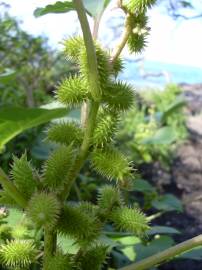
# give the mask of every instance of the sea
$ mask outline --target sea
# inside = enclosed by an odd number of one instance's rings
[[[202,68],[180,65],[164,63],[151,61],[143,61],[125,60],[124,64],[125,68],[123,72],[120,76],[120,79],[125,80],[136,86],[140,88],[144,87],[157,88],[163,88],[166,84],[170,83],[179,84],[202,84]]]

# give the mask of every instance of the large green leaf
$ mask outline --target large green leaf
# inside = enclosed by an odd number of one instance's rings
[[[182,254],[178,257],[176,258],[181,259],[188,259],[197,260],[201,261],[202,259],[202,247],[199,247],[195,248],[189,251]]]
[[[155,238],[150,242],[149,241],[146,245],[142,243],[141,243],[140,239],[133,237],[124,237],[122,240],[118,239],[119,243],[120,241],[122,245],[120,248],[125,255],[126,255],[129,260],[134,261],[139,261],[166,249],[170,247],[174,244],[174,240],[169,236],[159,235],[159,236]]]
[[[145,139],[140,143],[145,144],[153,144],[157,145],[162,144],[169,144],[173,143],[176,139],[176,134],[175,130],[171,127],[165,126],[167,127],[163,127],[158,130],[157,131],[153,136]]]
[[[171,103],[163,113],[162,117],[162,121],[165,121],[167,117],[168,117],[172,114],[179,110],[181,108],[185,106],[186,104],[186,102],[184,98],[179,97],[172,103]]]
[[[68,1],[60,2],[62,1],[57,1],[56,3],[48,5],[44,7],[37,8],[34,12],[35,17],[39,17],[47,14],[54,13],[65,13],[70,11],[75,10],[74,4],[72,1]],[[96,17],[100,15],[108,5],[109,4],[111,0],[96,0],[98,1],[92,0],[83,0],[86,10],[90,16]]]
[[[12,81],[13,78],[15,77],[16,73],[14,70],[10,69],[6,69],[3,73],[0,73],[0,83],[9,83],[7,82]]]
[[[79,248],[79,247],[72,238],[64,236],[65,235],[59,235],[57,238],[58,246],[64,251],[62,252],[67,252],[71,254],[76,254],[78,252]]]
[[[135,245],[134,250],[135,248],[136,256],[136,261],[139,261],[155,254],[157,254],[157,253],[167,249],[174,245],[175,242],[174,241],[170,236],[166,236],[162,235],[157,238],[154,238],[151,242],[146,245],[142,244],[142,243]]]
[[[14,227],[20,222],[21,219],[22,221],[23,213],[21,210],[13,208],[9,208],[8,211],[9,211],[9,215],[7,216],[5,220],[8,224],[9,226]]]
[[[142,179],[137,179],[136,181],[135,179],[133,186],[133,190],[136,191],[146,193],[155,192],[155,188],[147,181]]]
[[[147,233],[148,235],[163,234],[181,234],[179,233],[181,232],[176,229],[171,227],[165,226],[153,226]]]
[[[41,8],[37,8],[34,12],[35,17],[39,17],[50,13],[65,13],[74,10],[74,5],[72,1],[67,1],[63,2],[59,1],[58,2],[46,6]]]
[[[100,15],[108,5],[109,4],[111,0],[96,0],[98,1],[92,0],[83,0],[85,6],[89,13],[94,17],[96,17]]]
[[[153,201],[152,202],[152,206],[159,210],[164,211],[177,211],[182,212],[183,210],[182,204],[180,200],[175,197],[175,196],[171,194],[168,194],[161,196],[157,199]]]
[[[138,237],[132,236],[125,236],[127,237],[122,237],[114,239],[114,240],[118,241],[121,245],[120,247],[122,251],[125,255],[126,257],[132,261],[134,261],[136,257],[136,253],[134,247],[134,245],[139,244],[140,244],[140,239]]]
[[[49,109],[33,108],[4,107],[0,109],[0,149],[2,149],[5,144],[10,140],[20,133],[27,129],[34,127],[47,122],[55,118],[59,118],[64,116],[68,113],[67,109],[63,108],[54,109],[48,110]]]

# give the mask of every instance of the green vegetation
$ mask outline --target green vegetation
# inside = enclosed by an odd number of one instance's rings
[[[137,104],[136,107],[129,111],[124,117],[121,123],[121,127],[118,136],[120,143],[130,156],[132,156],[136,163],[144,163],[142,162],[150,163],[153,161],[158,161],[167,166],[172,160],[172,155],[177,145],[181,142],[186,139],[187,135],[185,124],[185,116],[183,112],[185,102],[181,95],[180,88],[174,85],[168,85],[165,90],[161,91],[149,90],[139,94],[138,98],[140,104]]]
[[[63,61],[59,64],[62,70],[56,64],[58,57],[44,45],[43,39],[31,37],[21,30],[17,22],[7,14],[2,16],[3,48],[2,60],[9,53],[7,43],[16,49],[16,55],[10,57],[8,62],[2,61],[0,81],[0,87],[7,90],[2,91],[2,104],[11,106],[0,109],[0,129],[3,135],[0,139],[0,146],[3,151],[4,169],[0,169],[0,181],[2,188],[0,195],[0,203],[8,208],[0,207],[0,263],[3,269],[22,270],[69,270],[98,270],[105,266],[109,269],[138,270],[149,269],[182,254],[183,258],[197,257],[194,248],[202,245],[201,235],[195,238],[176,246],[172,235],[181,233],[174,228],[165,226],[152,226],[152,221],[166,212],[174,211],[183,212],[182,203],[172,194],[159,195],[158,190],[147,181],[138,177],[134,163],[138,165],[158,161],[169,167],[174,148],[187,137],[183,111],[184,101],[180,96],[180,89],[172,84],[163,91],[138,94],[134,91],[133,86],[116,78],[122,70],[123,65],[120,55],[123,49],[127,44],[131,52],[139,53],[144,49],[146,37],[149,33],[148,21],[146,11],[153,6],[155,0],[134,0],[118,1],[119,7],[125,13],[125,24],[123,36],[112,53],[105,49],[97,40],[97,33],[102,15],[110,1],[98,1],[98,6],[89,1],[74,0],[66,2],[58,2],[35,11],[36,17],[51,13],[61,13],[76,10],[84,37],[72,37],[64,41],[63,59],[70,59],[66,62],[67,72],[66,76],[57,87],[55,96],[59,105],[58,109],[24,108],[14,107],[15,105],[38,106],[51,100],[48,89],[60,78],[63,70]],[[29,149],[44,127],[37,127],[59,117],[46,128],[40,150],[45,152],[42,163]],[[27,152],[23,141],[15,156],[16,149],[14,136],[27,134]],[[94,30],[92,35],[87,20],[87,13],[94,18]],[[22,133],[27,129],[36,127],[34,139],[27,133]],[[23,77],[31,87],[31,96],[23,82]],[[8,173],[8,161],[13,154],[12,165]],[[35,48],[23,46],[30,41]],[[11,151],[9,158],[4,155]],[[23,65],[18,69],[18,61]],[[35,77],[38,81],[35,88]],[[191,254],[185,251],[193,250]]]

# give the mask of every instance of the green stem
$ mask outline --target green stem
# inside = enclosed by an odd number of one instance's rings
[[[15,186],[9,179],[8,177],[0,167],[0,182],[4,189],[4,190],[8,192],[9,196],[11,196],[16,202],[20,207],[25,208],[26,208],[27,204],[27,202],[23,196]]]
[[[45,229],[44,232],[44,247],[43,264],[43,270],[49,270],[49,261],[50,259],[54,254],[56,250],[57,239],[57,235],[55,231],[47,229]]]
[[[78,156],[77,156],[73,165],[69,172],[68,179],[67,183],[64,186],[64,188],[60,196],[61,199],[64,200],[68,197],[69,193],[74,182],[86,159],[88,155],[89,148],[91,144],[91,141],[96,121],[96,118],[99,107],[99,102],[96,102],[92,101],[90,105],[90,109],[89,114],[87,119],[86,128],[82,145],[81,146]]]
[[[82,0],[74,0],[74,2],[78,16],[81,26],[85,45],[87,54],[88,65],[89,71],[89,81],[91,92],[92,95],[95,101],[99,101],[101,96],[101,93],[100,88],[98,83],[99,79],[97,67],[97,61],[95,49],[94,45],[93,40],[88,22],[84,6]]]
[[[161,252],[142,260],[141,261],[130,265],[119,269],[120,270],[144,270],[149,269],[154,266],[161,264],[161,263],[169,260],[181,254],[194,248],[202,245],[202,234],[200,235],[195,237],[191,239],[181,243],[164,251]]]
[[[72,167],[69,172],[68,179],[67,183],[64,186],[63,190],[60,195],[60,199],[64,201],[68,196],[74,182],[86,159],[88,155],[90,145],[93,134],[94,129],[96,122],[96,118],[99,107],[100,93],[97,65],[97,60],[92,36],[88,22],[86,14],[85,9],[81,0],[74,0],[74,2],[83,33],[83,36],[86,49],[88,63],[89,77],[90,90],[94,100],[88,106],[89,108],[87,117],[85,123],[85,129],[84,138],[78,154],[74,162]]]

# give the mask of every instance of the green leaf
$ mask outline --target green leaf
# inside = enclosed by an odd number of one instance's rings
[[[5,219],[9,226],[15,227],[17,223],[18,224],[20,221],[21,219],[22,221],[23,213],[21,210],[13,208],[9,208],[8,211],[9,209],[9,215],[5,218],[7,219]]]
[[[96,0],[98,1],[92,0],[85,0],[83,1],[86,8],[89,12],[92,15],[90,16],[96,17],[101,13],[104,7],[104,3],[103,0]]]
[[[140,143],[145,144],[152,144],[156,145],[165,144],[169,144],[173,143],[176,139],[176,135],[177,136],[175,131],[174,128],[166,126],[167,127],[163,127],[158,130],[157,131],[153,136],[145,139]]]
[[[112,239],[115,240],[122,244],[122,245],[127,246],[138,244],[141,242],[140,238],[137,237],[132,235],[132,236],[116,237]]]
[[[65,13],[70,11],[75,10],[74,4],[72,1],[68,1],[60,2],[62,1],[57,1],[56,3],[48,5],[44,7],[37,8],[34,12],[34,16],[37,17],[52,13]],[[98,1],[92,0],[85,0],[83,1],[86,8],[87,13],[91,16],[96,17],[100,15],[108,5],[109,4],[111,0],[96,0]]]
[[[125,255],[122,251],[113,249],[110,255],[111,255],[112,259],[113,258],[114,265],[113,267],[115,268],[109,268],[109,270],[111,270],[118,269],[127,265],[131,263],[131,262]]]
[[[58,245],[62,250],[62,251],[66,253],[67,251],[70,254],[76,254],[78,252],[79,248],[79,247],[75,242],[75,240],[68,236],[68,237],[64,235],[60,235],[62,234],[58,235],[57,240]]]
[[[136,256],[136,261],[139,261],[143,259],[158,253],[169,248],[170,247],[174,245],[174,240],[169,236],[158,236],[160,237],[156,238],[146,245],[146,246],[140,243],[140,244],[135,245],[135,247],[134,247],[137,257]]]
[[[119,246],[126,257],[132,261],[134,261],[136,257],[136,253],[133,245],[140,244],[141,241],[140,238],[133,236],[126,236],[124,237],[113,237],[113,240],[117,241],[119,244]]]
[[[152,202],[152,206],[159,210],[166,211],[177,211],[182,212],[183,210],[182,204],[180,200],[173,195],[171,194],[165,194],[167,195],[161,196],[157,199],[153,201]]]
[[[155,189],[148,181],[140,179],[136,180],[135,179],[133,186],[133,190],[136,191],[145,193],[150,192],[154,192],[155,190]]]
[[[3,84],[7,83],[15,77],[16,73],[14,70],[10,69],[6,69],[3,73],[0,73],[0,83],[4,83]]]
[[[179,233],[181,232],[176,229],[171,227],[165,226],[153,226],[147,233],[148,235],[163,234],[181,234]]]
[[[104,245],[108,246],[109,251],[110,250],[115,247],[119,246],[119,245],[114,239],[107,236],[106,236],[104,232],[103,231],[104,235],[101,235],[99,238],[99,243],[103,244]]]
[[[197,260],[201,261],[202,259],[202,247],[199,247],[195,248],[189,251],[182,254],[178,257],[176,258],[181,259],[188,259]]]
[[[90,14],[94,17],[96,17],[100,15],[108,5],[109,4],[111,0],[96,0],[98,1],[92,0],[85,0],[83,1],[86,8]]]
[[[136,237],[132,236],[128,237],[124,237],[121,239],[119,239],[119,243],[120,242],[124,245],[126,246],[122,249],[122,250],[125,255],[132,261],[134,261],[136,257],[136,253],[134,247],[135,244],[139,244],[140,243],[140,239]]]
[[[34,12],[34,16],[37,17],[38,17],[51,13],[65,13],[74,10],[74,5],[72,1],[67,1],[63,2],[59,1],[55,3],[41,8],[37,8]]]
[[[27,129],[34,127],[47,122],[55,118],[59,118],[64,116],[68,113],[67,109],[61,108],[49,110],[45,109],[37,108],[31,108],[9,107],[2,107],[0,110],[0,149],[2,149],[5,144],[19,134]]]
[[[181,108],[185,106],[186,105],[186,101],[183,98],[179,97],[175,99],[175,101],[171,103],[168,107],[163,113],[162,117],[162,121],[166,120],[166,118],[170,116],[172,114],[179,110]]]
[[[123,254],[129,259],[129,260],[134,261],[136,257],[136,254],[133,246],[126,246],[126,247],[122,249]]]

